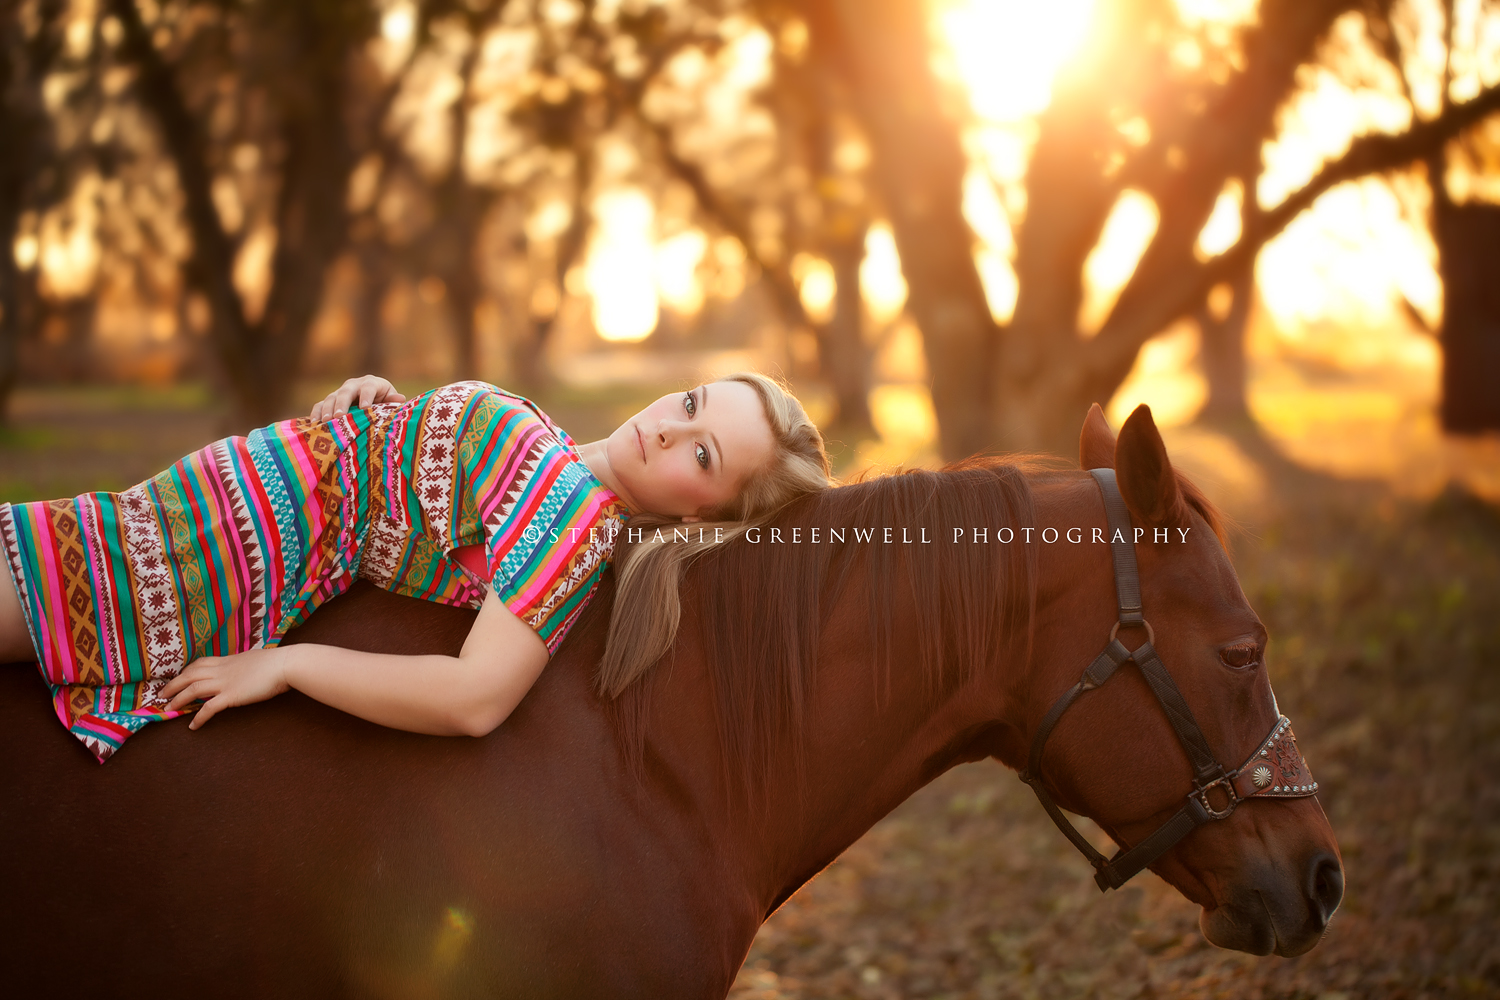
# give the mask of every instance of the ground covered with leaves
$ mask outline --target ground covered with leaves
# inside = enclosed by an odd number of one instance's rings
[[[737,1000],[840,998],[1218,997],[1341,1000],[1345,998],[1500,997],[1500,546],[1500,510],[1458,490],[1426,502],[1398,501],[1381,487],[1297,477],[1295,500],[1236,540],[1235,559],[1246,593],[1273,635],[1268,660],[1281,709],[1293,719],[1344,854],[1346,898],[1321,945],[1299,959],[1253,958],[1208,945],[1197,928],[1197,909],[1152,874],[1101,897],[1088,866],[1049,822],[1029,790],[996,762],[966,765],[932,783],[881,822],[765,924],[731,995]]]

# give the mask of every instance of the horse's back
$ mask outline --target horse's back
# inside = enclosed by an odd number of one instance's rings
[[[57,722],[35,670],[17,666],[0,670],[0,854],[0,943],[10,984],[27,996],[264,996],[672,995],[656,978],[652,947],[694,944],[686,916],[665,904],[693,874],[669,823],[639,823],[638,786],[622,773],[603,711],[587,693],[587,673],[576,658],[552,665],[505,726],[481,740],[419,736],[374,726],[292,693],[258,706],[226,712],[197,732],[180,722],[148,727],[103,767]],[[462,613],[368,596],[320,611],[301,638],[399,652],[450,652],[468,630]]]

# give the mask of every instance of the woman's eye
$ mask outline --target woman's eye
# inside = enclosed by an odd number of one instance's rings
[[[686,411],[690,417],[694,416],[696,412],[696,402],[691,393],[692,392],[685,393],[684,406]]]
[[[1246,643],[1228,647],[1220,651],[1220,660],[1227,666],[1235,668],[1242,668],[1250,666],[1258,662],[1260,655],[1260,651],[1258,645]]]
[[[707,469],[709,462],[709,456],[705,447],[701,444],[695,445],[695,452],[698,463],[702,468]]]

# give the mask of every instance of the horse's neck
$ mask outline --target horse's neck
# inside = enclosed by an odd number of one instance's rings
[[[825,680],[818,685],[807,728],[805,798],[784,800],[779,820],[772,828],[796,832],[783,840],[774,856],[786,861],[772,874],[780,892],[791,890],[822,868],[913,793],[947,769],[965,758],[966,742],[1004,710],[992,693],[972,684],[935,698],[929,691],[909,631],[896,636],[889,691],[868,658],[825,650]]]
[[[862,586],[853,583],[842,594],[820,642],[818,667],[806,707],[801,760],[787,752],[766,782],[767,799],[738,812],[751,820],[726,822],[716,834],[735,846],[727,855],[738,859],[753,892],[772,904],[819,871],[874,824],[926,783],[956,763],[994,755],[1013,767],[1021,766],[1026,750],[1026,712],[1038,669],[1033,651],[1067,637],[1040,631],[994,655],[996,661],[976,667],[969,681],[945,684],[937,694],[921,664],[915,612],[905,604],[895,609],[888,679],[876,663],[865,610],[867,597]],[[1084,524],[1091,483],[1079,486],[1075,477],[1052,477],[1034,488],[1037,526]],[[693,659],[700,669],[678,675],[697,710],[685,727],[705,759],[722,763],[709,682],[700,652]],[[1081,546],[1069,546],[1065,552],[1049,551],[1037,567],[1038,610],[1076,588],[1082,576]],[[710,811],[724,812],[721,787],[711,788],[720,797],[700,799]]]
[[[762,789],[725,788],[722,777],[736,769],[725,768],[712,687],[701,655],[680,656],[654,699],[647,752],[668,771],[671,785],[689,789],[730,878],[736,879],[765,912],[822,868],[916,790],[963,757],[962,737],[1003,714],[1002,695],[993,685],[972,684],[935,698],[918,663],[914,620],[896,622],[888,685],[875,666],[868,634],[824,635],[814,687],[808,696],[800,757],[788,746],[782,747]],[[864,624],[864,594],[855,587],[841,599],[850,605],[842,620]],[[685,636],[694,655],[695,637]]]

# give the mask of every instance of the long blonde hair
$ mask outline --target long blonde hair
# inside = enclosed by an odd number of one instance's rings
[[[666,654],[676,636],[680,619],[679,585],[683,571],[694,558],[715,545],[715,538],[727,543],[768,518],[793,499],[829,487],[829,466],[822,437],[795,397],[776,381],[756,372],[736,372],[718,381],[748,384],[760,398],[773,438],[773,454],[766,467],[750,476],[737,496],[689,527],[676,518],[648,514],[632,515],[615,559],[616,591],[605,654],[596,679],[599,692],[607,697],[616,697]]]

